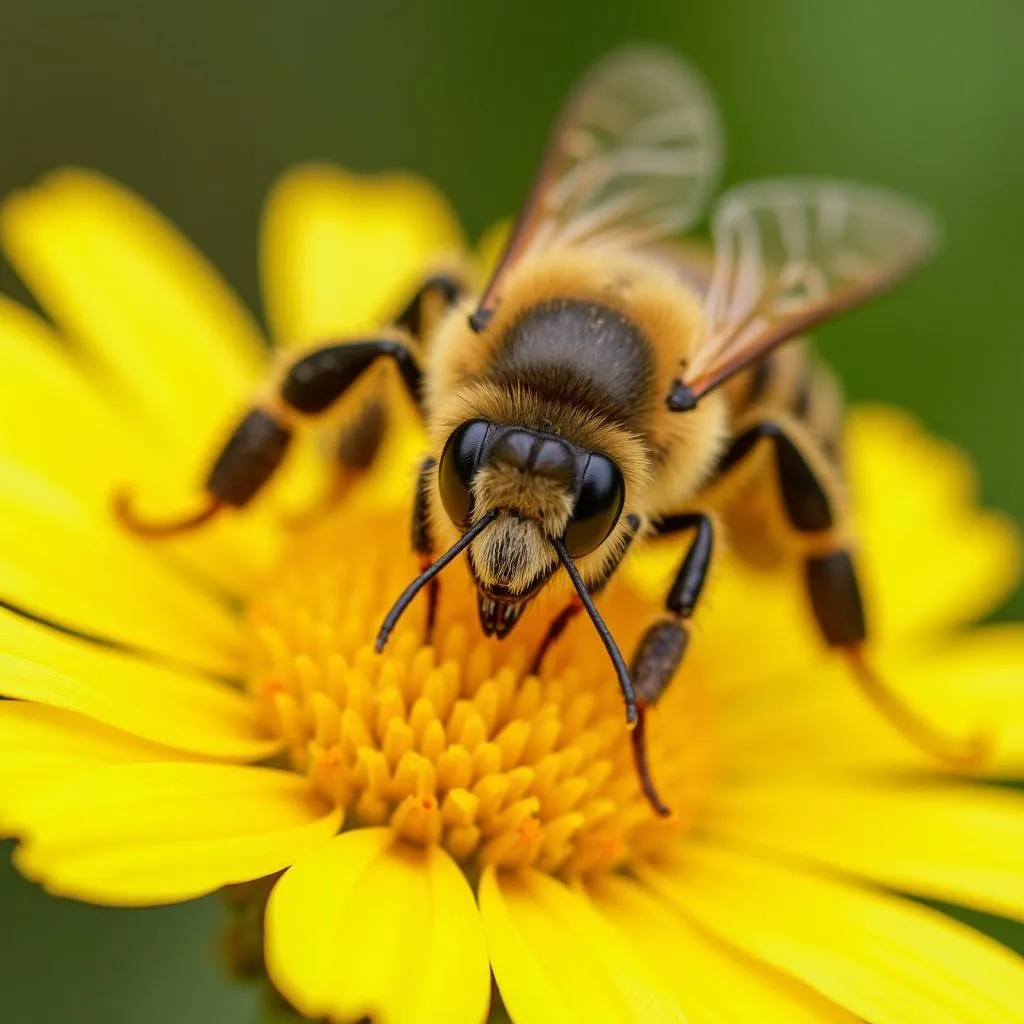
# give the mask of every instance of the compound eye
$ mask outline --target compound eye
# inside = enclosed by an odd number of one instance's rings
[[[621,472],[615,463],[604,455],[592,454],[586,465],[579,494],[568,526],[564,536],[565,547],[573,557],[580,557],[596,549],[611,533],[621,514],[624,503],[625,489]]]
[[[489,426],[487,422],[474,419],[457,428],[448,439],[441,456],[438,473],[440,495],[446,511],[454,524],[461,527],[468,525],[473,505],[471,489]]]

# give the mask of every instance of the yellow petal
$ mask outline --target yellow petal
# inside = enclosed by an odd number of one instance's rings
[[[777,774],[864,773],[887,769],[949,770],[908,742],[861,696],[845,665],[832,658],[813,671],[758,680],[727,698],[727,710],[718,718],[724,755],[735,774]],[[915,655],[876,656],[880,671],[894,689],[923,716],[952,736],[965,736],[981,731],[992,736],[993,754],[975,769],[975,774],[999,778],[1024,778],[1024,627],[1008,624],[984,627]]]
[[[810,858],[918,895],[964,904],[1009,917],[1024,918],[1024,799],[1017,793],[992,787],[892,782],[887,784],[819,783],[769,783],[726,787],[718,796],[713,810],[703,825],[709,832],[752,843],[756,847]]]
[[[86,513],[112,528],[111,507],[113,494],[126,486],[136,494],[146,515],[163,519],[192,510],[201,498],[198,488],[205,465],[224,438],[224,429],[212,430],[202,441],[202,450],[182,458],[175,441],[165,443],[148,429],[145,420],[91,379],[72,357],[69,346],[35,315],[0,295],[0,350],[3,354],[4,373],[0,376],[0,455],[69,495]],[[220,586],[238,592],[249,586],[255,570],[270,563],[275,551],[265,523],[248,513],[227,515],[208,529],[159,545],[160,554],[171,553]],[[183,428],[190,424],[191,405],[186,400],[179,407]],[[232,410],[232,418],[240,413],[241,403]]]
[[[424,180],[400,173],[360,178],[329,165],[313,164],[296,167],[282,178],[269,197],[264,215],[261,254],[265,302],[274,337],[281,343],[307,344],[378,327],[397,313],[421,279],[442,261],[462,252],[465,244],[458,224],[444,198]]]
[[[656,967],[664,984],[677,999],[689,1024],[856,1024],[857,1018],[791,977],[778,972],[707,935],[675,913],[636,882],[610,874],[597,881],[589,891],[598,910],[617,928],[635,950],[639,950]]]
[[[74,362],[66,345],[39,317],[0,294],[0,350],[3,360],[3,372],[0,376],[0,452],[94,504],[108,507],[114,483],[125,479],[133,461],[141,461],[145,451],[135,431],[125,429],[109,400],[102,400],[101,393]]]
[[[4,795],[16,793],[20,799],[31,789],[37,790],[74,775],[82,768],[105,762],[189,760],[189,756],[105,726],[81,715],[34,703],[8,700],[0,702],[0,822],[4,813]]]
[[[167,762],[98,765],[80,768],[74,775],[42,788],[7,795],[3,801],[3,828],[24,840],[15,857],[18,869],[56,894],[115,905],[144,905],[189,899],[227,885],[273,874],[331,837],[340,825],[340,812],[324,805],[306,779],[293,773],[269,769],[194,763]]]
[[[90,513],[53,486],[0,458],[0,504],[5,509],[0,521],[0,595],[4,600],[68,627],[162,655],[221,674],[240,674],[242,637],[239,622],[222,601],[176,572],[165,560],[158,560],[152,548],[132,541],[110,521]]]
[[[490,981],[481,923],[468,883],[448,854],[435,846],[421,851],[394,842],[388,829],[359,829],[343,834],[299,860],[274,887],[267,909],[265,953],[269,975],[280,992],[307,1017],[346,1023],[368,1015],[381,1024],[476,1024],[487,1017]]]
[[[166,440],[178,439],[186,450],[204,442],[243,403],[263,364],[259,331],[214,270],[175,230],[138,197],[93,172],[66,170],[50,175],[34,188],[11,196],[3,206],[0,231],[9,258],[44,305],[69,334],[89,350],[153,418]]]
[[[1024,961],[1000,944],[931,909],[897,897],[693,840],[668,853],[663,865],[640,868],[641,879],[672,905],[735,947],[797,977],[858,1016],[877,1024],[931,1024],[941,1021],[959,1024],[1020,1024],[1024,1019]]]
[[[0,695],[33,701],[73,711],[152,742],[199,755],[232,761],[257,760],[271,756],[281,744],[263,733],[256,704],[227,685],[155,664],[64,635],[0,608]]]
[[[40,704],[11,700],[0,701],[0,758],[17,753],[38,755],[42,759],[59,754],[90,760],[106,762],[188,760],[187,756],[166,747],[151,743],[74,713]]]
[[[977,510],[978,483],[969,457],[953,445],[928,435],[918,422],[902,410],[867,405],[852,411],[848,428],[847,469],[863,555],[865,580],[880,635],[889,637],[925,630],[935,630],[972,620],[989,612],[1011,593],[1021,575],[1021,546],[1019,530],[1005,517]]]
[[[301,165],[286,174],[270,195],[264,215],[261,254],[266,308],[275,338],[282,344],[311,345],[380,328],[398,313],[425,276],[461,255],[465,243],[459,226],[444,197],[423,179],[403,174],[360,177],[326,164]],[[362,491],[378,502],[406,501],[424,447],[410,405],[392,367],[386,364],[353,387],[337,411],[341,420],[362,407],[372,394],[387,404],[397,429],[388,430],[374,470]]]
[[[658,1024],[685,1020],[682,1009],[613,926],[602,918],[584,893],[571,890],[549,876],[532,871],[512,876],[498,875],[489,867],[480,882],[479,899],[493,972],[511,1018],[519,1024],[545,1024],[550,1021],[596,1024]]]

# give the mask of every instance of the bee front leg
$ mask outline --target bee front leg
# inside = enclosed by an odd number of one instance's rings
[[[656,532],[663,535],[692,530],[695,534],[666,598],[666,609],[671,615],[652,624],[642,638],[632,661],[631,671],[638,698],[650,707],[656,703],[682,661],[689,639],[686,622],[692,615],[702,592],[710,567],[714,543],[714,531],[711,518],[704,513],[687,513],[664,519],[655,525]]]
[[[376,363],[390,359],[416,406],[420,408],[422,370],[414,350],[421,334],[431,330],[446,308],[459,299],[465,288],[462,280],[454,275],[437,274],[426,279],[395,319],[393,329],[374,338],[342,340],[317,347],[298,358],[285,372],[274,399],[246,413],[218,455],[205,481],[206,503],[196,514],[171,522],[150,523],[137,517],[126,494],[116,495],[113,510],[123,526],[135,534],[151,537],[166,537],[189,531],[212,519],[222,508],[241,508],[247,505],[271,479],[286,455],[297,421],[323,415]],[[373,396],[339,441],[337,452],[339,463],[354,471],[367,468],[373,461],[386,427],[387,415],[382,396]]]
[[[633,656],[630,671],[637,698],[638,720],[631,736],[638,775],[646,797],[658,814],[667,816],[671,811],[660,799],[651,776],[646,747],[646,710],[656,704],[682,663],[689,641],[687,622],[695,610],[709,572],[714,546],[714,527],[710,517],[702,513],[686,513],[665,518],[656,525],[656,532],[664,535],[685,531],[694,531],[694,536],[666,598],[666,609],[671,616],[656,621],[647,628]]]
[[[333,495],[340,496],[352,482],[372,466],[383,442],[390,421],[385,384],[382,378],[367,394],[360,411],[341,429],[335,450],[338,472]],[[420,342],[429,337],[442,317],[467,292],[467,284],[461,275],[454,273],[435,273],[425,279],[392,322],[393,326],[403,329],[412,338]]]
[[[298,358],[285,373],[274,402],[250,410],[239,423],[217,457],[205,481],[207,504],[198,514],[176,522],[150,523],[137,519],[125,495],[115,499],[115,511],[125,528],[144,536],[171,536],[199,526],[224,507],[243,508],[258,494],[284,460],[297,420],[322,416],[373,365],[383,359],[392,360],[413,400],[419,405],[422,371],[407,334],[398,328],[390,336],[347,340],[325,345]]]
[[[437,460],[432,456],[427,456],[421,464],[418,474],[413,509],[411,535],[413,550],[421,556],[421,572],[426,570],[433,562],[435,551],[429,520],[429,498],[432,475],[436,470]],[[429,583],[427,592],[428,604],[426,623],[426,642],[431,641],[436,621],[440,592],[439,578],[435,576]]]

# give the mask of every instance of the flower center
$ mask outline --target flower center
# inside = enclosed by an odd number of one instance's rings
[[[642,794],[634,770],[621,696],[606,654],[585,619],[574,623],[550,652],[537,676],[525,671],[545,629],[567,595],[542,595],[504,643],[481,636],[473,588],[463,564],[452,565],[441,578],[440,612],[431,645],[424,641],[426,598],[421,596],[400,624],[383,656],[373,654],[373,639],[390,604],[419,569],[408,549],[406,518],[395,513],[362,518],[340,508],[297,533],[281,565],[248,609],[252,656],[249,684],[271,730],[285,739],[291,764],[346,812],[346,827],[389,824],[404,839],[418,844],[440,843],[465,866],[534,867],[568,876],[622,867],[688,826],[706,795],[713,768],[709,706],[704,692],[691,677],[673,687],[649,720],[651,762],[659,788],[675,815],[659,820]],[[601,602],[611,627],[627,653],[657,610],[620,584],[613,584]]]

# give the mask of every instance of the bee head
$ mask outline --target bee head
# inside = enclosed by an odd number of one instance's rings
[[[585,451],[558,437],[521,426],[501,425],[478,419],[463,424],[454,431],[445,446],[439,464],[439,490],[446,512],[456,526],[463,530],[492,511],[499,512],[492,524],[473,541],[468,558],[478,590],[480,619],[485,634],[508,635],[528,602],[550,578],[559,564],[551,539],[560,538],[574,559],[597,549],[613,531],[623,509],[625,491],[623,476],[617,465],[604,454]]]

